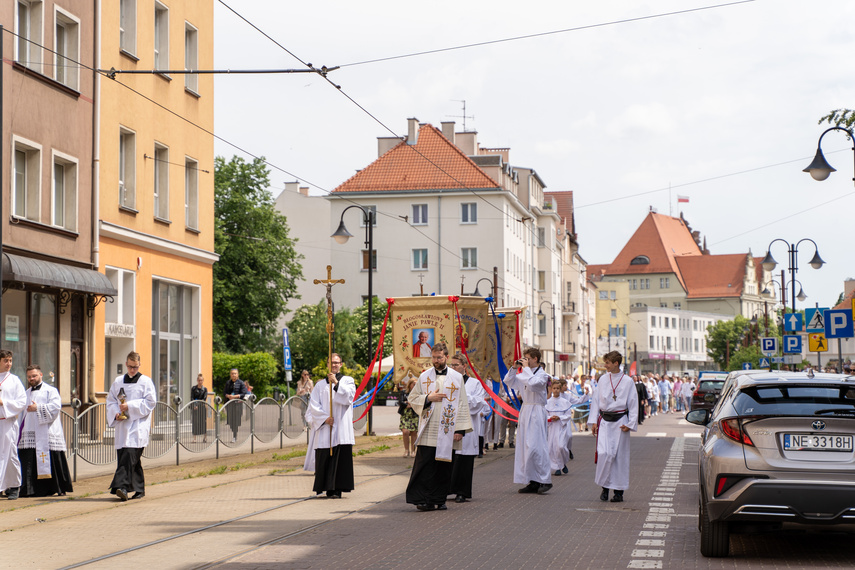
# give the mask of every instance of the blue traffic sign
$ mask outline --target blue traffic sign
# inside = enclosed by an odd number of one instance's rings
[[[800,332],[802,329],[802,313],[788,313],[783,315],[784,323],[784,330],[787,332]]]
[[[778,339],[775,337],[761,337],[761,352],[765,354],[770,354],[777,353],[778,349]]]
[[[292,370],[292,362],[290,349],[289,342],[289,332],[288,328],[283,328],[283,348],[284,352],[283,357],[283,367],[285,371]]]
[[[747,362],[743,363],[742,367],[744,370],[748,370],[752,369],[752,366],[750,362]]]
[[[830,309],[827,308],[810,308],[805,310],[806,332],[812,332],[816,333],[820,332],[825,333],[824,312]]]
[[[800,354],[802,351],[802,337],[799,335],[785,335],[783,338],[783,352],[786,354],[792,354],[796,353]]]
[[[852,312],[848,309],[840,310],[824,310],[824,322],[825,326],[824,330],[826,338],[850,338],[855,336],[853,329]]]
[[[769,368],[770,366],[770,359],[768,358],[760,358],[759,361],[759,368]]]

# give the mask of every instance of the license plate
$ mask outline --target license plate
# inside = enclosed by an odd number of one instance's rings
[[[853,435],[838,435],[826,434],[822,435],[812,434],[784,434],[784,449],[790,451],[798,451],[802,450],[811,451],[832,451],[849,452],[853,451]]]

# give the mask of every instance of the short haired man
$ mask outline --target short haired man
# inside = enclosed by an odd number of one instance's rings
[[[602,375],[592,398],[588,423],[596,440],[595,462],[596,466],[595,483],[603,488],[599,500],[607,502],[610,489],[615,490],[611,502],[622,502],[629,483],[630,440],[629,431],[637,431],[638,421],[638,394],[632,379],[620,371],[622,357],[618,351],[610,351],[603,358],[607,373]]]
[[[224,387],[224,395],[227,402],[233,400],[244,400],[250,393],[247,383],[239,378],[239,372],[237,368],[230,369],[230,376]],[[245,406],[238,404],[226,405],[226,415],[227,425],[231,428],[232,434],[231,442],[236,443],[239,429],[242,424],[242,419]]]
[[[19,433],[19,415],[27,405],[26,394],[23,384],[17,376],[11,373],[11,369],[13,361],[13,353],[8,350],[0,350],[0,490],[4,490],[9,500],[14,500],[18,498],[21,481],[21,469],[18,455],[17,444]]]
[[[145,481],[141,458],[143,451],[149,440],[151,428],[151,414],[156,405],[157,399],[155,387],[151,378],[140,373],[141,356],[136,352],[129,352],[125,365],[127,373],[115,379],[107,396],[107,424],[114,429],[114,445],[117,451],[117,468],[110,486],[110,492],[123,501],[127,501],[129,492],[134,491],[133,499],[139,499],[145,496]]]

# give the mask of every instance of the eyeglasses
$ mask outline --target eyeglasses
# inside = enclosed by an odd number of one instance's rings
[[[331,361],[330,364],[333,365],[340,365],[343,363],[340,361]]]

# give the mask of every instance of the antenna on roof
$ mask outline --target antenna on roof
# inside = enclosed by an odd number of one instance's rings
[[[464,132],[468,132],[466,126],[466,119],[468,118],[474,120],[476,116],[468,116],[466,113],[466,100],[453,100],[451,101],[461,102],[463,109],[463,115],[457,116],[451,115],[447,115],[448,117],[455,118],[462,118],[463,120],[462,124]]]

